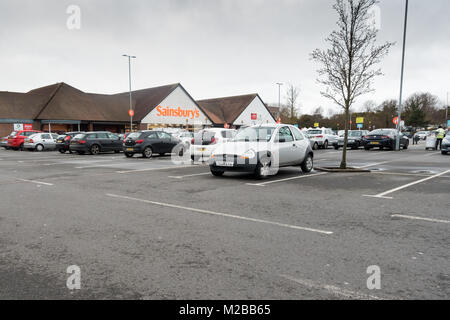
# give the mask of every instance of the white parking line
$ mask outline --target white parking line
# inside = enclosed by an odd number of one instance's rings
[[[16,179],[20,181],[32,183],[40,185],[52,186],[55,184],[43,182],[31,180],[21,179]]]
[[[211,175],[210,171],[205,173],[194,174],[179,176],[169,176],[169,178],[178,179],[183,179],[183,178],[199,176],[206,175]]]
[[[333,232],[310,228],[286,224],[259,219],[251,218],[223,213],[215,212],[208,210],[199,209],[187,207],[171,204],[158,202],[147,200],[112,194],[105,194],[110,197],[146,203],[158,206],[180,209],[204,214],[224,217],[254,222],[273,225],[281,227],[299,230],[312,232],[329,235],[333,234]]]
[[[293,180],[300,179],[317,176],[328,174],[328,172],[324,172],[320,173],[312,174],[307,174],[299,176],[282,179],[269,181],[268,182],[258,183],[246,183],[246,185],[255,186],[265,186],[269,184],[277,183],[282,182]]]
[[[284,275],[280,275],[280,277],[306,287],[313,289],[320,290],[324,290],[335,296],[338,296],[349,299],[364,300],[385,300],[379,297],[358,292],[340,288],[335,286],[329,285],[318,284],[313,282],[309,280],[294,278],[290,276]]]
[[[438,174],[419,180],[390,190],[384,192],[377,195],[364,195],[362,196],[369,197],[377,198],[390,199],[394,199],[391,197],[386,197],[386,195],[390,194],[395,192],[409,187],[418,184],[444,175],[450,172],[450,170],[448,170]]]
[[[117,171],[115,172],[121,174],[136,173],[150,171],[165,170],[172,169],[189,168],[198,166],[199,165],[194,166],[192,165],[188,165],[182,166],[172,165],[174,166],[156,168],[140,169],[133,170]]]
[[[429,218],[420,217],[404,215],[395,214],[390,216],[393,217],[415,220],[419,220],[431,222],[442,223],[446,224],[450,224],[450,221],[446,220],[433,219]]]

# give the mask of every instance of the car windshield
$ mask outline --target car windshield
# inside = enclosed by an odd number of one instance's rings
[[[362,136],[362,132],[360,131],[350,131],[349,134],[350,137],[360,137]]]
[[[320,130],[309,130],[308,133],[309,135],[320,134],[323,132]]]
[[[142,133],[138,132],[132,132],[134,133],[130,133],[127,137],[127,139],[136,139],[140,137]]]
[[[239,141],[253,142],[264,141],[270,141],[271,138],[275,130],[275,128],[271,127],[249,127],[237,133],[237,134],[233,140],[234,141],[238,142]]]
[[[10,134],[11,137],[15,137],[16,136],[18,132],[15,131]]]

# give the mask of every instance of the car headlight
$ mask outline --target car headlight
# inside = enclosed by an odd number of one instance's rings
[[[254,158],[256,154],[255,153],[253,150],[248,150],[248,151],[244,153],[244,154],[239,157],[242,159],[250,159]]]

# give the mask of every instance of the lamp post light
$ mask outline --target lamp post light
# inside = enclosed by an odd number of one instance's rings
[[[132,56],[124,54],[123,57],[127,57],[128,58],[129,66],[129,97],[130,103],[129,107],[130,117],[130,132],[133,132],[133,117],[132,98],[132,94],[131,75],[131,59],[136,59],[136,56]]]
[[[405,14],[404,25],[403,44],[402,55],[401,76],[400,87],[400,94],[399,101],[398,116],[397,131],[396,146],[396,150],[399,151],[400,149],[400,136],[402,124],[402,120],[401,116],[402,112],[402,100],[403,88],[404,66],[405,58],[406,36],[407,29],[408,13],[408,0],[406,0]]]

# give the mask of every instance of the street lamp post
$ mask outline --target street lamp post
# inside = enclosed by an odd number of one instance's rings
[[[402,109],[402,100],[403,88],[404,66],[405,58],[406,36],[407,29],[408,11],[408,0],[406,0],[405,12],[404,27],[403,41],[402,58],[400,89],[399,105],[398,112],[397,134],[396,143],[396,150],[399,151],[400,149],[400,138],[402,118],[401,119]]]
[[[123,57],[127,57],[128,58],[129,66],[129,103],[130,103],[129,108],[130,114],[132,109],[133,111],[132,104],[132,94],[131,75],[131,59],[136,59],[136,56],[132,56],[124,54]],[[130,132],[133,132],[133,117],[131,113],[130,116]]]
[[[279,113],[281,110],[280,111],[281,106],[281,86],[284,84],[282,83],[276,83],[278,86],[279,92],[278,103]]]

